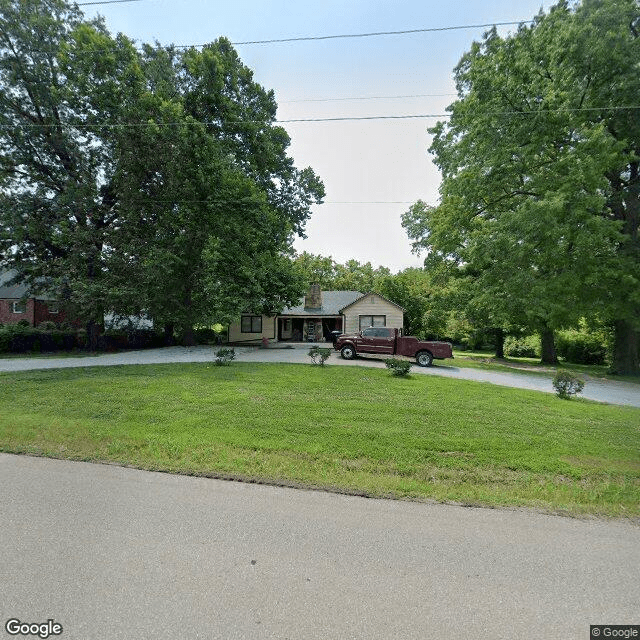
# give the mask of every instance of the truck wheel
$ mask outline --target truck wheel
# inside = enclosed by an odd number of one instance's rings
[[[432,354],[428,351],[420,351],[416,356],[416,361],[419,366],[426,367],[431,366],[433,362],[433,358]]]
[[[350,360],[354,359],[356,357],[356,353],[355,348],[351,345],[346,345],[342,347],[341,351],[341,355],[343,359]]]

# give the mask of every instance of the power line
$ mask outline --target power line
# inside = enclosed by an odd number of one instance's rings
[[[400,95],[372,96],[329,98],[301,99],[294,100],[278,101],[278,104],[304,103],[317,102],[355,101],[362,100],[391,99],[404,99],[430,97],[441,97],[456,96],[456,93],[443,93],[441,94],[422,94]]]
[[[102,5],[109,4],[122,3],[139,2],[142,0],[105,0],[101,1],[89,2],[79,3],[75,3],[79,6]]]
[[[30,128],[56,128],[61,126],[79,129],[124,128],[135,128],[151,126],[161,127],[174,126],[199,125],[209,126],[219,124],[218,122],[208,121],[186,121],[184,122],[151,122],[129,123],[108,123],[86,124],[62,122],[47,124],[30,123],[8,124],[0,124],[0,128],[13,128],[17,127]],[[356,121],[389,120],[450,118],[452,113],[440,113],[436,114],[414,114],[392,115],[360,116],[329,117],[319,118],[298,118],[278,120],[274,120],[272,124]],[[640,106],[607,106],[603,107],[544,109],[535,110],[487,111],[480,115],[543,115],[556,113],[594,112],[607,111],[640,110]],[[240,124],[263,123],[263,121],[251,120],[235,120],[227,124]]]
[[[386,31],[346,34],[337,34],[318,36],[306,36],[245,41],[235,41],[230,43],[235,46],[261,44],[277,44],[310,41],[318,41],[339,39],[362,38],[385,36],[406,35],[483,28],[488,28],[500,26],[513,26],[532,23],[534,20],[524,20],[520,21],[498,22],[493,23],[436,27],[391,31]],[[105,4],[139,2],[143,0],[104,0],[93,2],[82,3],[77,6],[101,5]],[[167,46],[176,49],[202,48],[212,43],[203,44],[171,45]],[[93,53],[99,53],[106,50],[94,50]],[[44,51],[32,50],[32,52],[42,52]]]
[[[384,36],[395,35],[404,35],[433,32],[438,32],[479,28],[490,28],[496,26],[511,26],[529,23],[533,23],[533,19],[514,22],[499,22],[483,24],[449,26],[414,29],[405,30],[372,32],[349,34],[342,34],[319,36],[308,36],[285,38],[263,40],[243,41],[232,42],[231,44],[236,45],[269,44],[308,41],[316,41],[336,39],[359,38]],[[203,45],[194,45],[197,46],[205,46]]]

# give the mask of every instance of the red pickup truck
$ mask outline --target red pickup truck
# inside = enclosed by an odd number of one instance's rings
[[[415,358],[418,365],[426,367],[432,365],[434,359],[453,358],[452,347],[451,343],[436,341],[422,341],[412,336],[401,336],[397,328],[377,327],[370,327],[356,334],[338,336],[334,345],[334,349],[340,352],[343,358],[349,360],[355,358],[359,353],[397,355]]]

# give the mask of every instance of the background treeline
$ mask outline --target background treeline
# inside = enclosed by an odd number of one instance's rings
[[[449,340],[464,350],[494,350],[497,356],[541,358],[541,337],[530,325],[514,325],[498,330],[482,321],[487,319],[480,314],[467,313],[469,309],[473,310],[473,300],[461,279],[453,276],[447,269],[409,268],[394,274],[385,266],[374,268],[371,264],[350,260],[342,265],[331,258],[305,252],[296,256],[294,262],[306,284],[319,283],[324,290],[354,290],[364,292],[375,291],[405,308],[405,333],[425,339]],[[581,317],[574,325],[552,332],[557,355],[566,362],[586,364],[604,364],[612,362],[613,346],[613,331],[602,318],[594,316],[588,320]]]

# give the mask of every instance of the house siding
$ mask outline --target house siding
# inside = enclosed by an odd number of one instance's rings
[[[276,339],[276,318],[272,316],[266,316],[262,315],[262,333],[249,333],[241,331],[241,324],[240,320],[236,322],[231,323],[228,328],[228,342],[232,343],[253,342],[260,343],[264,337],[270,341]],[[258,315],[256,314],[242,314],[245,315]]]
[[[360,331],[359,322],[359,317],[363,315],[380,316],[386,316],[386,321],[385,326],[394,328],[403,329],[403,310],[399,307],[387,301],[383,298],[375,294],[369,294],[364,297],[343,310],[345,320],[343,332],[348,334]]]

